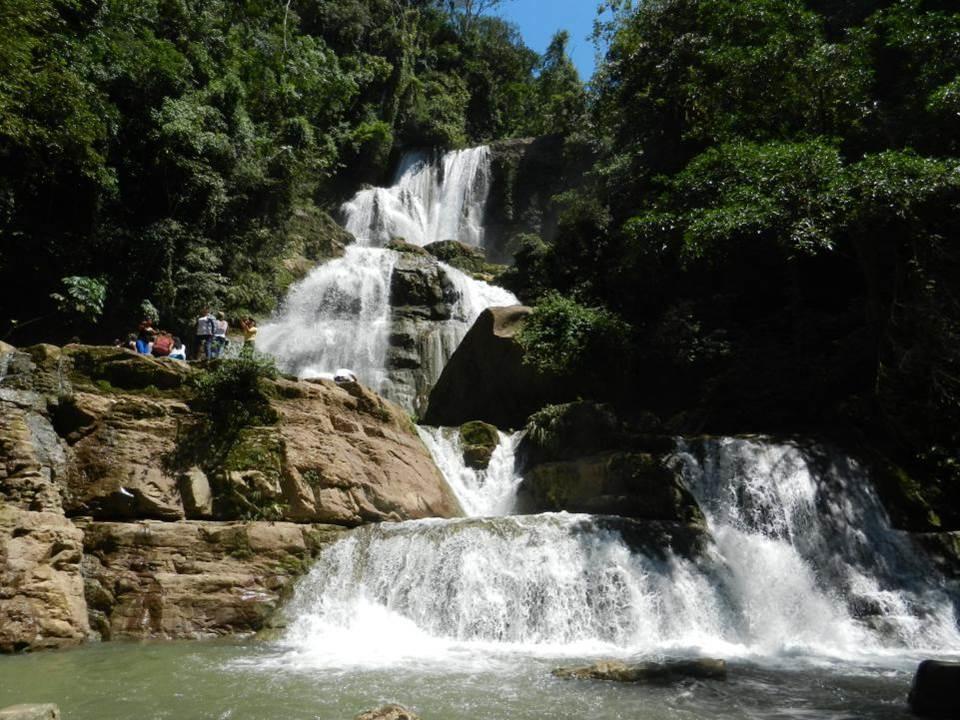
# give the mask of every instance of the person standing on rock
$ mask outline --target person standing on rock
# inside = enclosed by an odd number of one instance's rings
[[[226,348],[228,344],[227,334],[229,327],[228,323],[225,318],[225,314],[221,311],[216,314],[212,352],[212,357],[220,357]]]
[[[196,342],[195,359],[210,359],[212,351],[213,338],[216,330],[216,319],[210,312],[209,308],[204,308],[202,313],[197,321],[196,330]]]

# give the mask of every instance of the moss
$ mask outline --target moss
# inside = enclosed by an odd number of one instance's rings
[[[491,424],[480,421],[471,421],[461,426],[460,431],[460,439],[463,444],[473,446],[490,446],[494,447],[499,444],[499,434],[497,428]]]

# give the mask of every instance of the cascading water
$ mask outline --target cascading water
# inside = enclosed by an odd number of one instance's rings
[[[424,152],[407,153],[402,159],[391,188],[373,188],[362,191],[343,206],[346,229],[356,237],[360,244],[383,248],[392,238],[399,237],[412,244],[423,246],[435,241],[455,239],[472,246],[483,247],[483,221],[490,185],[490,151],[486,146],[447,153],[437,161]]]
[[[420,426],[419,432],[466,514],[471,517],[503,516],[512,513],[515,503],[516,493],[522,478],[517,473],[515,467],[515,451],[523,433],[499,434],[500,441],[491,458],[486,470],[477,470],[465,464],[463,456],[463,448],[457,428],[435,428]]]
[[[321,377],[335,372],[340,368],[350,368],[374,389],[380,389],[386,379],[385,360],[390,322],[390,279],[395,261],[395,253],[350,246],[344,257],[324,264],[290,290],[280,315],[260,329],[257,348],[273,356],[286,371],[302,377]]]
[[[630,547],[612,520],[582,515],[554,514],[445,521],[422,521],[362,528],[326,551],[296,593],[285,643],[318,663],[375,663],[385,638],[402,628],[404,657],[450,661],[451,654],[510,650],[551,656],[605,654],[654,656],[705,652],[730,657],[819,657],[875,660],[911,652],[945,652],[960,647],[954,596],[937,582],[935,573],[901,533],[892,530],[863,470],[844,458],[827,458],[827,463],[794,445],[742,439],[700,441],[695,453],[683,444],[674,458],[706,513],[711,540],[705,553],[687,558],[673,552],[651,553]],[[465,506],[490,511],[489,498],[503,494],[503,485],[477,486],[458,460],[456,444],[441,431],[426,430],[425,435]],[[331,638],[351,636],[349,659],[332,651]]]
[[[488,147],[451,152],[436,160],[423,153],[408,153],[402,160],[393,187],[364,190],[343,206],[346,227],[358,240],[344,255],[317,268],[305,279],[292,287],[279,314],[261,328],[257,342],[258,349],[274,357],[283,371],[302,377],[328,377],[341,368],[349,368],[366,384],[412,412],[423,411],[425,399],[443,367],[480,313],[489,306],[517,304],[517,298],[503,289],[476,280],[441,262],[438,270],[449,289],[449,317],[438,320],[396,317],[391,305],[391,279],[397,265],[405,261],[396,252],[382,248],[391,238],[400,237],[420,246],[441,239],[454,239],[471,245],[483,246],[483,221],[491,176]],[[414,354],[398,364],[390,362],[391,338],[404,338],[405,352]]]

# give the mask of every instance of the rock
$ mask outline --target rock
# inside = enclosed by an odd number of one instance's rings
[[[454,240],[447,240],[431,243],[425,246],[424,250],[439,260],[472,276],[476,279],[489,281],[504,271],[507,266],[489,263],[482,249]]]
[[[289,246],[293,252],[293,266],[297,265],[301,259],[313,264],[326,259],[340,257],[345,253],[346,246],[354,242],[355,238],[327,213],[309,202],[293,208],[285,229]]]
[[[77,411],[94,418],[93,429],[77,440],[72,449],[74,458],[66,475],[64,508],[69,514],[88,515],[105,520],[148,518],[176,521],[185,517],[177,473],[167,466],[166,459],[176,450],[178,425],[190,417],[190,410],[182,401],[112,393],[101,395],[79,391],[73,399]]]
[[[280,419],[277,430],[283,443],[283,488],[291,519],[355,526],[367,522],[394,521],[430,517],[455,517],[463,515],[458,502],[419,437],[409,417],[398,407],[359,384],[338,386],[330,380],[299,382],[299,397],[290,397],[273,403]],[[296,384],[282,379],[276,383],[282,397],[287,386]]]
[[[386,243],[386,249],[392,250],[398,253],[424,257],[430,257],[431,253],[425,248],[408,242],[403,238],[395,237]]]
[[[591,679],[622,682],[658,683],[672,683],[688,679],[711,680],[726,680],[727,673],[725,660],[703,658],[701,659],[631,664],[616,660],[601,661],[589,666],[556,669],[551,673],[557,677],[571,679]]]
[[[500,440],[497,428],[481,421],[472,421],[461,426],[459,433],[460,442],[463,449],[463,458],[468,467],[481,470],[486,469],[495,450],[499,444]]]
[[[22,704],[0,709],[0,720],[60,720],[60,711],[58,706],[53,704]]]
[[[61,488],[60,484],[67,472],[68,460],[68,449],[58,436],[51,423],[42,400],[26,406],[10,401],[9,396],[0,398],[0,499],[18,508],[40,512],[62,512]]]
[[[517,503],[518,513],[563,512],[615,515],[637,519],[687,523],[704,523],[703,515],[695,500],[683,483],[681,474],[667,466],[662,459],[649,454],[615,452],[573,460],[540,464],[527,471],[518,491]]]
[[[425,424],[439,426],[458,426],[472,420],[481,420],[503,429],[521,427],[529,415],[548,403],[566,401],[569,390],[555,379],[545,376],[523,362],[523,352],[515,337],[532,310],[524,305],[502,308],[489,308],[480,315],[449,361],[430,395],[429,405],[424,418]]]
[[[419,720],[419,716],[399,705],[388,705],[378,709],[365,712],[355,716],[355,720]]]
[[[307,570],[310,560],[344,529],[323,526],[260,522],[162,522],[114,523],[85,521],[77,522],[84,532],[86,598],[94,625],[99,625],[104,639],[131,638],[195,638],[256,631],[264,627],[290,589],[293,580]]]
[[[115,389],[133,391],[150,389],[161,390],[170,390],[182,387],[193,372],[191,366],[174,360],[143,355],[124,348],[72,345],[64,348],[65,355],[72,359],[75,370],[74,379],[99,386],[104,391]]]
[[[434,321],[449,320],[452,314],[452,307],[457,298],[456,290],[435,259],[417,246],[407,246],[418,249],[416,253],[405,251],[396,260],[390,282],[390,302],[393,316],[403,318],[416,318]]]
[[[960,685],[960,663],[931,660],[924,660],[918,666],[909,695],[909,704],[912,711],[919,715],[927,717],[954,718],[960,716],[960,695],[957,690]]]
[[[87,617],[81,568],[83,533],[60,513],[23,510],[0,503],[0,652],[13,652],[72,646],[83,642],[90,633]]]
[[[526,423],[526,432],[517,449],[517,462],[522,471],[540,463],[576,459],[612,450],[648,452],[659,454],[673,453],[676,443],[672,437],[653,434],[649,431],[656,427],[656,419],[648,413],[640,413],[639,423],[627,424],[618,417],[612,406],[588,401],[578,401],[559,405],[549,405],[531,416]]]
[[[515,139],[499,141],[491,145],[491,190],[485,217],[485,245],[488,256],[493,262],[510,262],[516,248],[513,241],[519,234],[530,233],[540,236],[549,241],[555,236],[559,217],[559,206],[553,199],[561,193],[576,187],[582,182],[583,174],[592,164],[591,150],[559,136],[542,136],[537,138]]]
[[[213,515],[213,497],[209,481],[205,473],[197,466],[191,468],[180,477],[179,488],[185,511],[186,517],[190,519],[210,519]]]

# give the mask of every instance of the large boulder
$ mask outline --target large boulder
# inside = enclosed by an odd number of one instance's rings
[[[523,362],[523,351],[516,337],[532,310],[524,305],[486,309],[478,318],[449,361],[430,395],[430,401],[424,419],[425,424],[440,426],[458,426],[473,420],[481,420],[503,428],[517,428],[522,426],[530,414],[548,403],[569,399],[570,390],[553,378],[546,376]]]
[[[84,534],[60,513],[22,510],[0,502],[0,653],[67,647],[82,643],[90,633],[87,617],[81,568]]]
[[[960,685],[960,663],[931,660],[921,662],[915,674],[909,696],[910,707],[913,712],[924,717],[945,718],[960,718],[960,695],[957,690]]]
[[[64,508],[69,514],[86,515],[105,520],[145,519],[177,520],[185,517],[181,495],[179,474],[168,467],[166,460],[176,449],[179,425],[190,417],[189,407],[182,401],[111,392],[100,394],[77,392],[72,402],[76,418],[87,418],[87,424],[71,431],[73,460],[66,475]]]
[[[79,521],[84,533],[84,586],[92,627],[105,639],[128,638],[195,638],[256,631],[265,627],[296,578],[306,571],[313,556],[342,533],[344,529],[330,526],[259,522],[162,522],[112,523]]]
[[[290,519],[355,526],[368,522],[393,521],[431,517],[456,517],[462,515],[459,504],[419,436],[409,416],[398,407],[357,383],[339,385],[327,380],[300,382],[279,380],[276,387],[282,399],[273,403],[279,417],[277,432],[283,444],[283,473],[281,479],[289,506],[287,515]]]
[[[458,433],[465,464],[473,469],[484,470],[488,467],[493,454],[500,442],[499,432],[496,427],[481,421],[472,421],[461,426]]]
[[[704,523],[703,515],[695,500],[684,484],[681,474],[673,469],[660,457],[644,453],[613,452],[569,461],[541,463],[528,470],[518,491],[517,506],[519,513],[532,513],[560,511],[623,516],[636,519],[688,523]]]

